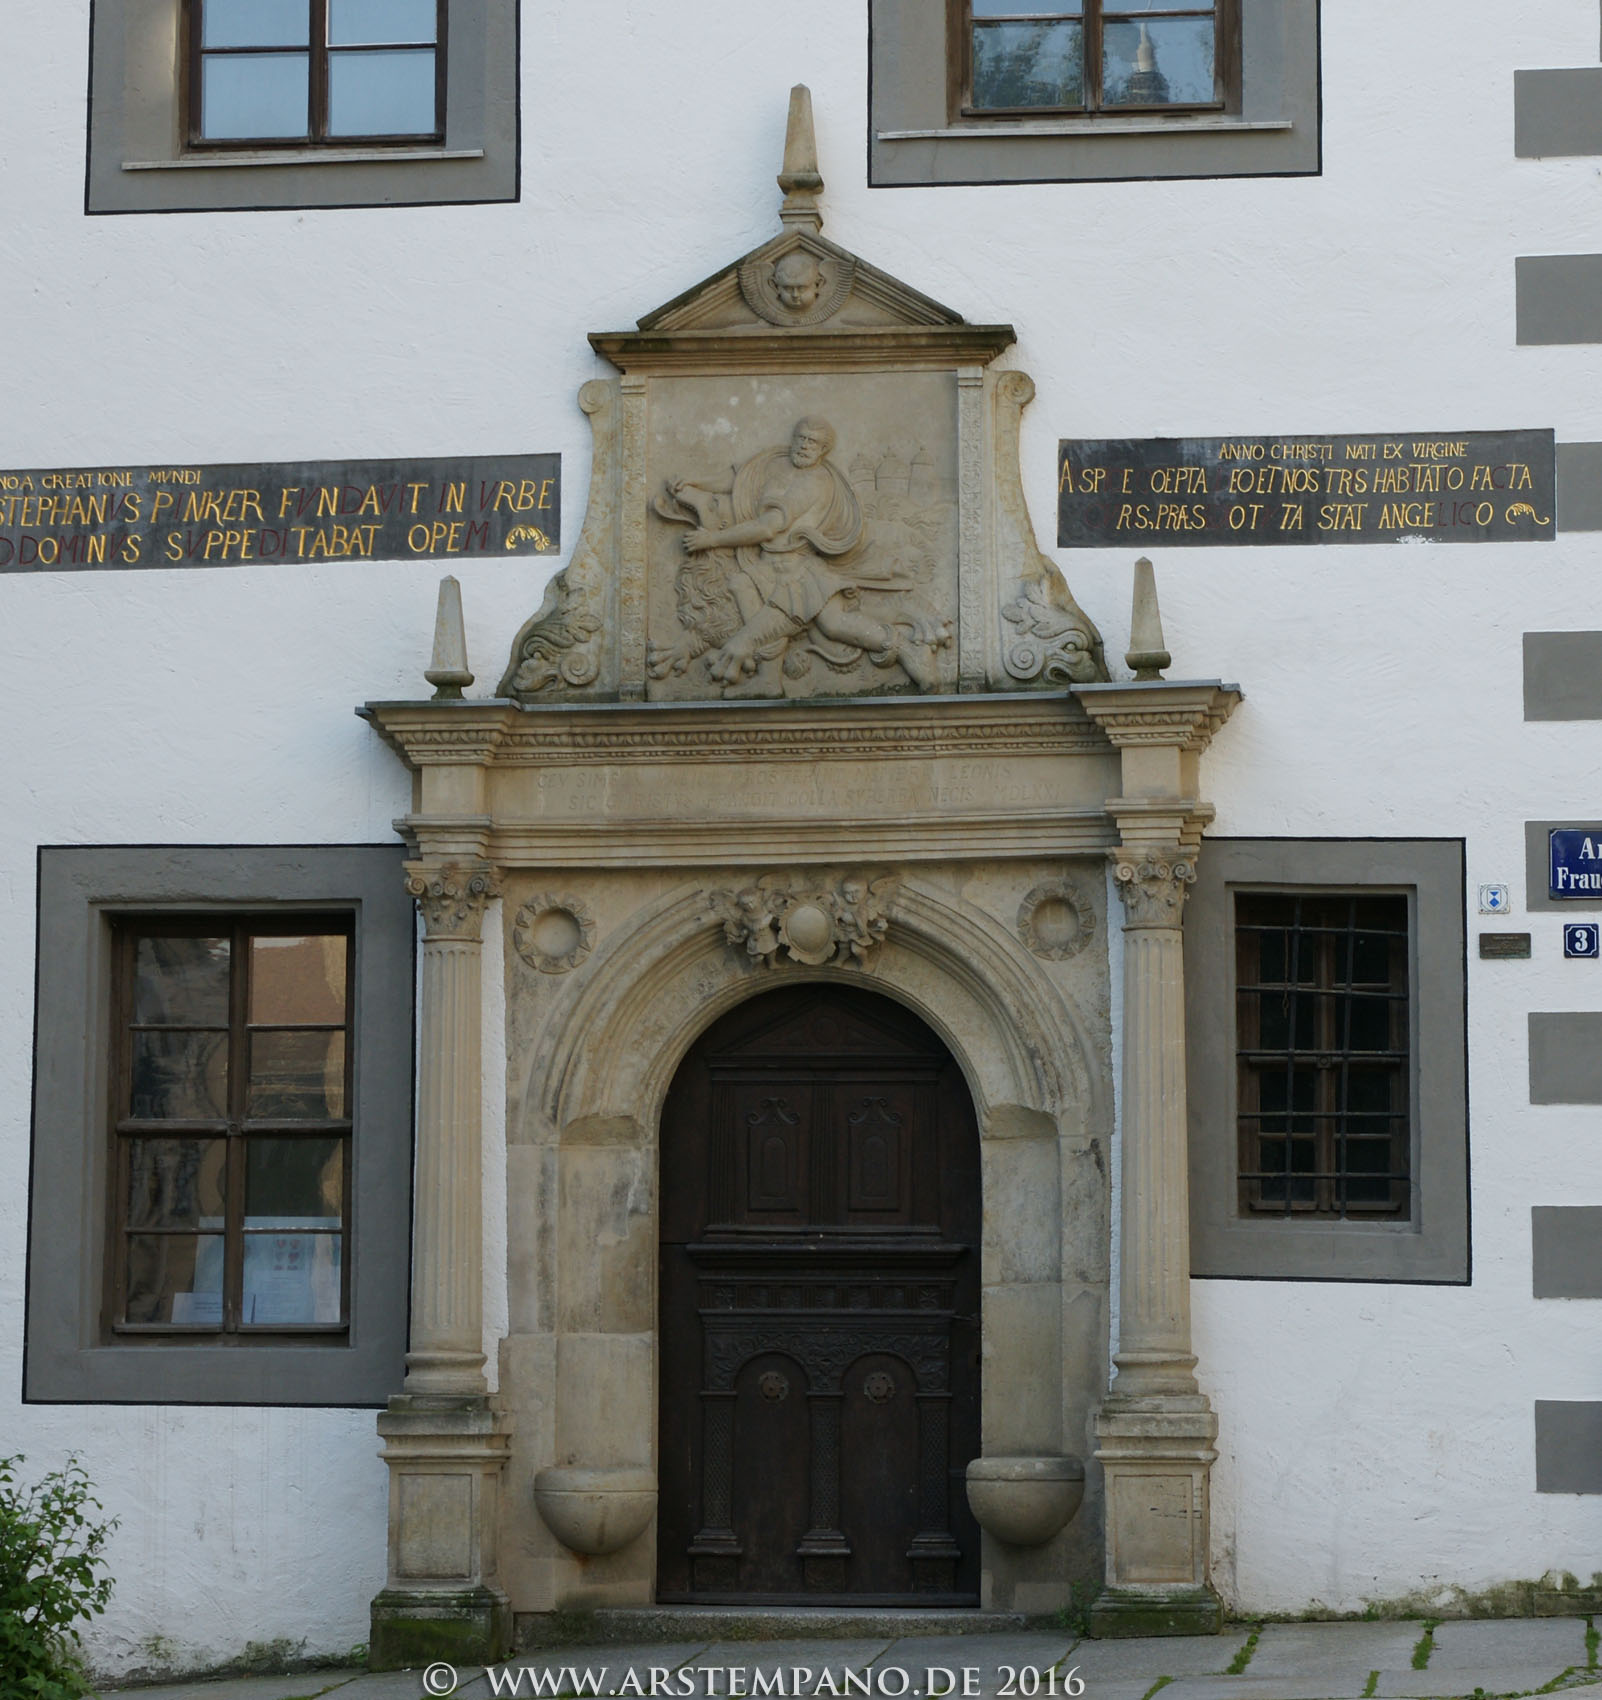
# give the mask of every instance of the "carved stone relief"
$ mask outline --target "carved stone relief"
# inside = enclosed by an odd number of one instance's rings
[[[1193,854],[1179,845],[1160,851],[1139,852],[1119,851],[1112,856],[1116,887],[1125,906],[1127,928],[1179,928],[1188,888],[1197,878]]]
[[[1019,935],[1025,946],[1042,959],[1058,961],[1074,957],[1088,943],[1095,931],[1095,910],[1088,896],[1069,879],[1047,881],[1031,889],[1021,903],[1017,918]]]
[[[515,917],[513,932],[514,946],[523,960],[542,974],[563,974],[577,966],[589,955],[593,947],[595,931],[594,922],[586,906],[572,897],[540,894],[523,904]]]
[[[673,578],[677,634],[651,646],[647,664],[652,680],[672,682],[692,674],[698,696],[712,688],[731,698],[905,689],[936,690],[948,681],[956,609],[951,595],[954,503],[934,457],[923,443],[861,445],[851,459],[849,478],[838,460],[839,435],[828,419],[813,413],[794,422],[783,445],[770,446],[730,468],[730,475],[673,474],[652,504],[657,517],[676,530]],[[652,566],[667,565],[659,549]]]
[[[831,885],[810,885],[781,874],[770,874],[737,891],[720,890],[707,893],[712,916],[723,921],[726,940],[763,967],[775,967],[784,959],[814,967],[829,963],[873,970],[889,928],[889,912],[898,883],[892,878],[850,874]]]
[[[740,292],[747,306],[769,325],[810,326],[833,318],[849,295],[857,272],[855,259],[800,236],[776,251],[771,246],[741,264],[738,271]]]
[[[589,506],[577,552],[516,640],[499,692],[517,701],[845,697],[1058,687],[1106,678],[1099,635],[1035,540],[1019,476],[1017,422],[1034,389],[1024,373],[992,371],[992,362],[1015,340],[1009,325],[969,325],[960,315],[822,237],[821,188],[804,101],[792,114],[781,233],[623,332],[592,334],[591,343],[623,376],[586,385],[580,400],[593,422],[596,449]]]

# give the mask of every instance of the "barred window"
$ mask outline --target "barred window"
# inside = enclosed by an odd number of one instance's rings
[[[1238,1213],[1344,1218],[1407,1217],[1411,1209],[1409,909],[1406,895],[1363,893],[1319,895],[1238,892],[1235,897],[1237,1024]]]

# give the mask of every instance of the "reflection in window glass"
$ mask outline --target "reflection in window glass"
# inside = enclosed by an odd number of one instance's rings
[[[1045,108],[1083,105],[1083,33],[1081,24],[1065,21],[1050,23],[997,23],[973,28],[973,105],[987,109]]]
[[[247,1114],[257,1120],[326,1120],[344,1117],[345,1036],[343,1031],[270,1031],[251,1034],[251,1068]]]
[[[135,1139],[129,1142],[128,1228],[157,1230],[222,1229],[225,1209],[226,1147],[225,1140]]]
[[[203,0],[201,42],[204,48],[308,46],[310,41],[310,0]]]
[[[154,1119],[214,1120],[227,1114],[227,1033],[147,1031],[132,1034],[132,1069],[127,1113],[134,1118]]]
[[[433,43],[437,38],[437,0],[329,0],[328,39],[330,46]]]
[[[256,1025],[343,1024],[345,1013],[348,937],[340,933],[297,936],[255,935],[251,941],[249,1020]]]
[[[299,138],[309,133],[309,60],[306,54],[249,54],[204,57],[202,70],[201,128],[204,138],[222,140]]]
[[[245,1228],[337,1228],[342,1218],[343,1188],[343,1141],[338,1138],[273,1139],[256,1136],[247,1141]]]
[[[127,1241],[127,1288],[126,1319],[129,1323],[218,1327],[222,1326],[223,1238],[219,1235],[162,1234],[131,1234]]]
[[[133,1019],[136,1024],[192,1026],[227,1026],[231,943],[225,938],[147,936],[138,940],[134,986]]]
[[[331,136],[427,135],[436,128],[435,50],[429,49],[396,51],[331,52],[329,56],[329,104],[328,131]]]
[[[1212,18],[1154,18],[1105,22],[1103,33],[1103,99],[1107,106],[1198,105],[1215,99],[1215,32]]]

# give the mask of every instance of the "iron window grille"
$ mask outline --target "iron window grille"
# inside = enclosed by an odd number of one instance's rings
[[[1355,894],[1320,896],[1237,892],[1235,903],[1237,970],[1238,1206],[1240,1215],[1276,1214],[1338,1219],[1408,1217],[1411,1211],[1411,1024],[1409,904],[1406,895]]]
[[[1216,111],[1238,106],[1239,33],[1236,0],[1186,4],[1181,0],[1006,0],[951,0],[952,34],[960,49],[952,58],[954,111],[961,117],[1021,117],[1115,115]]]
[[[110,1074],[111,1206],[107,1213],[107,1325],[114,1336],[164,1335],[227,1341],[271,1335],[347,1337],[350,1313],[353,918],[325,911],[299,915],[124,918],[113,922],[114,1066]]]
[[[447,0],[186,0],[188,50],[186,100],[188,146],[202,149],[412,146],[445,142]]]

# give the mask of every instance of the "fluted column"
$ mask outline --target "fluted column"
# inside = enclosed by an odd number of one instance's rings
[[[1190,1323],[1187,1128],[1182,908],[1196,869],[1189,853],[1177,845],[1154,852],[1123,850],[1114,857],[1114,879],[1124,906],[1124,983],[1120,1325],[1114,1394],[1196,1394]]]
[[[496,889],[491,869],[467,864],[408,866],[407,885],[424,919],[411,1327],[405,1386],[409,1394],[474,1395],[486,1391],[482,1334],[482,1182],[481,1178],[482,926],[484,912]]]
[[[1210,809],[1198,798],[1198,758],[1239,697],[1232,686],[1144,680],[1080,688],[1075,694],[1120,751],[1123,789],[1107,806],[1122,839],[1111,866],[1124,911],[1121,1123],[1120,1305],[1115,1378],[1095,1423],[1105,1487],[1106,1590],[1091,1609],[1092,1632],[1103,1635],[1215,1633],[1223,1613],[1209,1578],[1209,1477],[1218,1422],[1196,1381],[1191,1335],[1183,910]]]
[[[499,1489],[511,1441],[507,1417],[487,1391],[482,1336],[482,1165],[481,1140],[482,928],[485,909],[497,892],[492,868],[479,862],[408,863],[407,884],[424,920],[411,1323],[404,1392],[393,1396],[377,1421],[390,1478],[388,1579],[371,1607],[370,1662],[374,1669],[394,1669],[442,1659],[482,1664],[503,1657],[511,1645],[512,1611],[498,1581]]]

